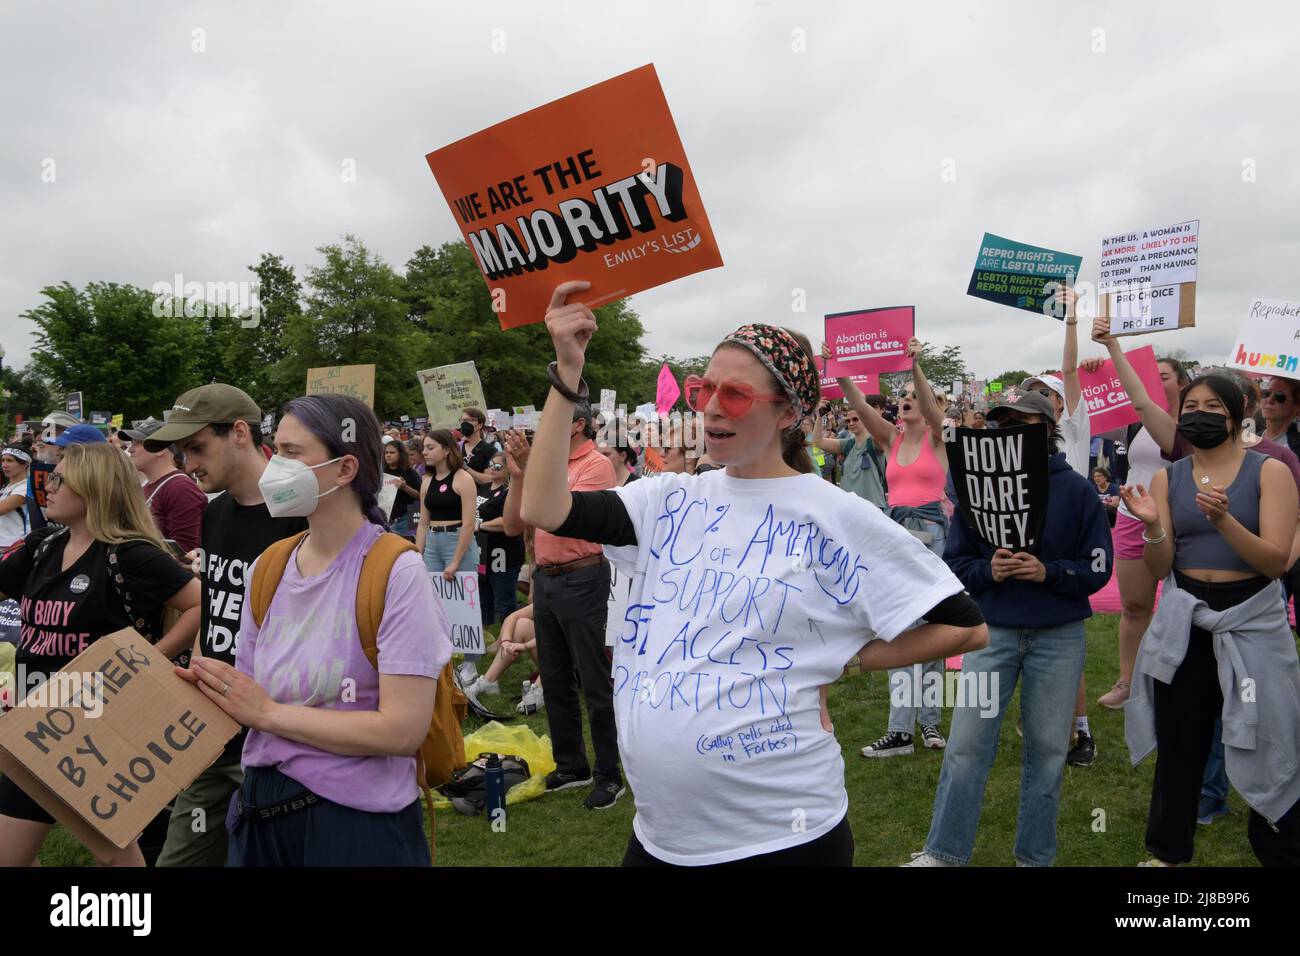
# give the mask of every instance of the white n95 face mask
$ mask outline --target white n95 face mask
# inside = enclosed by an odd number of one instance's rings
[[[312,514],[316,508],[318,499],[337,490],[340,486],[336,485],[327,492],[319,493],[314,470],[341,460],[341,456],[314,466],[308,466],[300,461],[273,455],[258,483],[271,517],[306,517]]]

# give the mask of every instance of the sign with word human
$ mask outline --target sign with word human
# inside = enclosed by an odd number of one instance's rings
[[[1229,356],[1228,366],[1247,371],[1300,379],[1300,300],[1283,300],[1257,299],[1252,301]]]

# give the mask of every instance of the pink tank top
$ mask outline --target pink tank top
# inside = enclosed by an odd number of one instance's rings
[[[902,466],[897,459],[903,443],[902,433],[893,441],[887,466],[888,502],[890,506],[916,507],[943,500],[945,496],[946,474],[935,452],[927,429],[918,457],[911,465]]]

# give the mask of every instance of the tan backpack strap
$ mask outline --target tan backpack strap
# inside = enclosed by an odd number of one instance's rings
[[[388,581],[397,558],[404,552],[416,550],[414,545],[401,536],[391,533],[384,533],[374,543],[365,557],[358,583],[356,606],[356,619],[363,651],[372,665],[377,669],[378,661],[377,634],[382,620]]]
[[[260,630],[262,626],[279,583],[282,578],[292,552],[306,535],[306,531],[273,543],[257,559],[250,591],[251,612],[255,623]]]

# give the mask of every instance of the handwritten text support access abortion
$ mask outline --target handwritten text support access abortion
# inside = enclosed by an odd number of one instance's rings
[[[799,645],[811,641],[824,644],[818,621],[803,612],[789,613],[804,592],[815,589],[835,603],[823,602],[831,614],[858,597],[859,587],[868,569],[859,551],[827,534],[816,523],[779,520],[770,504],[752,529],[736,535],[731,506],[688,495],[684,488],[669,494],[654,527],[649,553],[657,560],[640,602],[629,605],[619,639],[624,648],[614,674],[617,705],[694,713],[734,711],[741,720],[785,717],[789,703],[787,675],[797,658]],[[739,547],[715,546],[714,540],[734,541]]]

